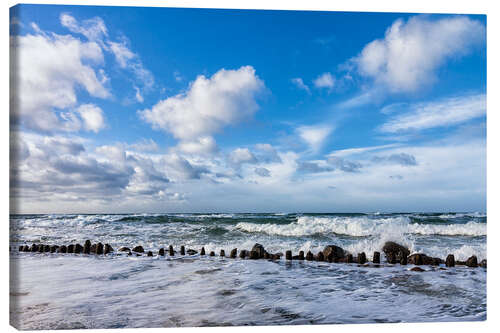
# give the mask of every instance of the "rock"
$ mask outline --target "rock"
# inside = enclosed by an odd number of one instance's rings
[[[67,253],[74,253],[74,251],[75,245],[73,244],[69,244],[71,245],[68,245],[67,249]]]
[[[90,254],[90,249],[91,245],[92,245],[90,240],[86,240],[83,247],[83,253],[86,254]]]
[[[234,258],[232,259],[236,258],[237,254],[237,248],[235,248],[231,250],[230,254],[230,258]]]
[[[169,254],[170,256],[174,256],[174,250],[172,245],[169,245]],[[204,248],[203,251],[204,253]]]
[[[42,251],[47,253],[50,252],[50,245],[44,245],[44,250]]]
[[[36,244],[32,244],[31,248],[31,252],[37,252],[38,250],[38,245]]]
[[[316,260],[322,262],[325,260],[324,255],[322,251],[318,252],[318,253],[316,257]]]
[[[54,245],[53,244],[50,248],[50,253],[55,253],[59,247],[60,246]]]
[[[408,258],[408,263],[416,265],[430,265],[433,259],[424,254],[416,253],[411,255]]]
[[[308,261],[312,261],[314,260],[314,256],[312,252],[310,251],[308,251],[306,255],[306,260]]]
[[[367,260],[366,258],[366,254],[363,252],[358,254],[358,264],[362,264],[361,265],[365,264]]]
[[[96,252],[97,244],[92,244],[90,247],[90,253],[91,253],[95,254]]]
[[[28,245],[24,245],[23,248],[23,252],[30,252],[31,250],[29,246]]]
[[[44,244],[40,244],[38,248],[38,252],[41,253],[45,252],[44,251],[45,246]]]
[[[286,260],[292,260],[292,252],[291,250],[287,250],[286,253]]]
[[[304,256],[304,251],[299,251],[298,259],[300,260],[304,260],[305,259]]]
[[[130,249],[127,247],[121,247],[117,250],[120,252],[130,252]]]
[[[400,264],[403,265],[407,265],[408,261],[407,255],[406,257],[403,253],[399,253],[401,254],[399,255],[401,259],[400,260]]]
[[[440,258],[437,257],[433,257],[432,260],[431,265],[435,266],[439,266],[441,264],[445,262]]]
[[[203,246],[200,251],[200,255],[205,255],[205,250]]]
[[[104,252],[104,248],[103,244],[99,242],[98,244],[97,242],[96,249],[96,255],[102,255]]]
[[[378,264],[380,264],[380,252],[376,251],[375,251],[373,255],[373,263]]]
[[[455,265],[455,259],[453,254],[449,254],[446,258],[445,265],[446,263],[446,267],[454,267]]]
[[[143,247],[139,245],[139,246],[134,247],[132,250],[133,252],[144,253],[144,251]]]
[[[225,257],[225,252],[222,248],[220,251],[220,257]]]
[[[464,261],[456,260],[455,264],[458,265],[460,265],[465,266],[466,264],[466,262]]]
[[[258,256],[258,258],[263,258],[265,253],[265,251],[264,247],[260,244],[256,243],[252,248],[251,251],[256,251]]]
[[[347,254],[345,262],[347,263],[351,263],[354,262],[354,259],[352,254]]]
[[[24,245],[20,245],[22,246],[19,246],[18,251],[19,252],[23,252],[24,248]],[[10,252],[10,248],[9,246],[9,250]]]
[[[386,257],[390,263],[400,262],[402,257],[403,256],[408,257],[410,253],[410,251],[405,247],[401,245],[394,242],[386,242],[383,247],[383,251],[386,256]],[[390,258],[391,260],[388,259]]]
[[[163,256],[165,256],[165,252],[164,248],[160,248],[158,252],[158,255]]]
[[[147,254],[148,257],[152,257],[153,255],[152,251],[148,251]]]
[[[78,243],[76,245],[75,243],[74,252],[76,254],[82,253],[83,249],[83,246]]]
[[[271,254],[266,251],[264,254],[264,259],[268,259],[272,258],[272,254]]]
[[[247,250],[241,250],[239,256],[242,260],[243,259],[249,255]]]
[[[487,268],[487,261],[488,260],[484,259],[479,263],[479,266],[483,268]]]
[[[279,260],[281,256],[279,255],[281,254],[272,254],[271,259],[274,260]]]
[[[209,256],[213,256],[211,257],[215,256],[215,252],[213,251],[212,250],[209,254]]]
[[[114,250],[111,245],[107,244],[105,244],[104,247],[104,254],[107,254],[113,252]]]
[[[335,245],[329,245],[325,247],[323,251],[322,251],[325,258],[327,260],[330,262],[337,262],[342,258],[344,258],[346,254],[344,250],[342,248]]]
[[[419,267],[414,267],[410,269],[410,271],[419,272],[424,272],[425,270]]]
[[[251,250],[250,253],[249,257],[251,258],[249,259],[259,259],[260,257],[260,256],[259,252],[255,251],[256,250]]]
[[[186,252],[188,253],[186,254],[193,255],[198,253],[197,251],[192,249],[188,249]]]
[[[65,245],[61,245],[58,250],[58,253],[67,253],[67,247]]]
[[[474,267],[478,267],[478,264],[477,257],[473,255],[474,256],[469,257],[466,261],[466,266],[476,268]]]
[[[185,255],[185,248],[183,244],[180,249],[180,255]]]

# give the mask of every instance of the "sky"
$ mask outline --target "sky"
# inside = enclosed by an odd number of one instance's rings
[[[10,98],[10,181],[11,213],[243,212],[333,212],[486,211],[486,15],[237,10],[43,5],[17,5],[10,10],[11,91]]]

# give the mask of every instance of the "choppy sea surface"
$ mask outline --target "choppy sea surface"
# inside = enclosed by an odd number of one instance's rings
[[[276,261],[222,258],[217,255],[222,248],[227,254],[234,248],[250,250],[255,243],[261,243],[268,252],[303,251],[316,253],[329,244],[335,244],[354,254],[364,251],[370,261],[374,251],[380,251],[385,241],[396,241],[411,250],[442,258],[451,253],[460,261],[476,254],[479,261],[486,258],[486,214],[475,213],[312,214],[265,213],[253,214],[196,214],[10,215],[11,275],[11,324],[22,329],[47,329],[248,325],[367,323],[447,321],[474,321],[486,319],[486,269],[462,267],[446,268],[424,266],[425,272],[409,271],[413,266],[389,265],[360,267],[356,264],[341,264],[280,259]],[[153,257],[116,255],[101,256],[78,254],[17,253],[18,245],[37,243],[56,245],[82,243],[87,239],[96,242],[109,243],[116,251],[119,247],[140,245],[154,253]],[[208,253],[215,250],[217,256],[157,256],[158,249],[170,245],[178,251],[181,245],[199,251],[202,245]]]

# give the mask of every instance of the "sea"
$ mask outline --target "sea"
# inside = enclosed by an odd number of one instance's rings
[[[117,328],[332,324],[418,322],[475,321],[486,320],[486,292],[487,268],[459,266],[453,268],[422,266],[424,272],[411,271],[412,265],[388,265],[382,252],[382,264],[378,267],[371,262],[374,251],[380,251],[386,241],[394,241],[409,248],[412,253],[417,252],[444,259],[449,254],[454,254],[456,260],[465,260],[475,254],[479,261],[487,258],[487,216],[483,213],[376,213],[313,214],[302,213],[132,214],[84,214],[10,215],[10,319],[12,325],[20,329]],[[223,248],[227,256],[233,248],[250,250],[255,243],[262,244],[269,253],[283,253],[290,249],[295,256],[300,251],[317,253],[327,245],[337,245],[355,255],[364,251],[370,263],[366,265],[295,260],[256,260],[220,257],[219,252]],[[115,252],[107,255],[43,253],[18,253],[19,245],[43,244],[54,245],[82,244],[87,240],[111,244]],[[123,246],[132,248],[138,244],[154,253],[153,257],[129,255],[115,251]],[[171,245],[177,251],[174,256],[158,256],[158,249]],[[196,250],[198,254],[181,256],[179,250],[181,245]],[[207,255],[199,255],[202,246]],[[207,256],[212,250],[217,256]]]

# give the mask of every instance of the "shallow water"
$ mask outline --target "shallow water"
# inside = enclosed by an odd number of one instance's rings
[[[91,255],[22,253],[11,252],[11,321],[17,327],[26,329],[99,328],[135,327],[310,324],[486,320],[486,269],[459,267],[444,270],[423,266],[426,272],[410,272],[411,266],[359,267],[355,264],[336,264],[301,261],[258,261],[205,256],[129,257],[122,255],[95,256]],[[270,251],[300,250],[317,252],[327,244],[337,244],[354,253],[365,251],[369,257],[389,239],[406,245],[413,250],[444,258],[449,252],[462,261],[474,253],[480,260],[486,257],[486,215],[477,213],[453,214],[231,214],[57,215],[11,216],[11,245],[38,243],[51,244],[83,243],[85,239],[109,243],[115,248],[140,244],[156,253],[158,248],[172,244],[177,249],[182,244],[197,250],[202,246],[217,253],[222,248],[228,253],[233,248],[250,249],[255,242],[261,243]]]

